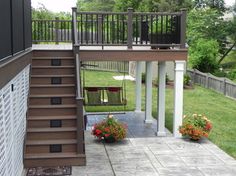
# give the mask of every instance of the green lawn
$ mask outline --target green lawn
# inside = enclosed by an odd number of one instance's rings
[[[196,86],[194,90],[184,90],[184,114],[191,114],[195,113],[204,114],[213,122],[213,129],[211,133],[209,139],[229,154],[235,158],[236,158],[236,101],[228,98],[220,94],[210,90]],[[86,79],[86,86],[122,86],[122,81],[116,81],[111,77],[119,75],[118,73],[88,71],[87,71],[85,72]],[[166,89],[166,127],[172,131],[173,102],[173,89]],[[135,83],[131,81],[126,81],[126,86],[127,98],[128,104],[126,108],[127,111],[133,111],[135,106]],[[122,111],[124,107],[86,107],[86,111]],[[157,113],[157,88],[153,87],[153,115],[156,119]],[[145,87],[143,86],[143,91],[142,104],[144,109],[144,103]]]

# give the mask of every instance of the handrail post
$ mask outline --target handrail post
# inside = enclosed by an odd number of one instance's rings
[[[127,23],[128,27],[127,42],[128,49],[132,49],[133,37],[132,38],[133,34],[132,36],[133,32],[133,8],[128,8],[128,25]]]
[[[72,25],[73,29],[73,32],[72,30],[73,34],[73,41],[74,39],[73,43],[74,45],[78,45],[79,43],[78,37],[77,22],[77,9],[78,8],[74,7],[72,9],[72,19],[73,27]]]
[[[84,117],[83,102],[83,98],[79,97],[78,96],[76,100],[77,104],[77,153],[80,154],[85,154],[85,150],[84,135],[84,129],[85,131],[84,124]]]
[[[184,48],[185,48],[186,38],[186,21],[187,13],[187,9],[181,9],[181,25],[180,32],[181,30],[180,36],[181,34],[180,42],[181,46],[179,47]]]
[[[59,43],[59,17],[55,17],[55,42],[57,46]]]

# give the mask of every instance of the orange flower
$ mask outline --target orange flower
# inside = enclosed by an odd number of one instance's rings
[[[111,135],[109,134],[105,134],[105,137],[109,137]]]

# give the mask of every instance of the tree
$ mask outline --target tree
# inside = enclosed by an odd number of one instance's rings
[[[115,4],[114,9],[115,11],[126,12],[128,8],[133,8],[135,12],[137,10],[139,6],[141,1],[139,0],[115,0]]]
[[[139,9],[141,11],[159,12],[161,12],[165,11],[166,12],[171,12],[178,11],[182,8],[185,8],[189,10],[193,8],[193,5],[192,0],[158,0],[142,0],[140,4]]]
[[[50,20],[54,18],[55,18],[53,12],[49,11],[43,4],[39,4],[41,5],[37,8],[32,8],[32,18],[33,20],[38,19],[45,19]]]
[[[214,9],[221,13],[225,12],[228,9],[225,7],[225,3],[224,0],[194,0],[195,8],[199,8],[208,7],[212,9]]]
[[[219,46],[217,41],[212,39],[208,40],[209,39],[203,39],[201,38],[197,40],[194,45],[190,47],[189,51],[190,63],[193,69],[194,68],[195,68],[203,72],[214,72],[218,65],[217,62],[217,58],[218,54]]]
[[[114,7],[115,3],[115,0],[77,0],[77,7],[79,10],[80,11],[112,11]]]
[[[188,43],[190,47],[196,43],[194,42],[200,38],[207,39],[211,40],[211,39],[215,40],[219,43],[220,49],[221,50],[219,50],[221,54],[224,53],[224,43],[228,35],[228,31],[226,30],[228,25],[228,22],[223,20],[223,19],[222,15],[216,10],[212,9],[207,8],[209,9],[195,9],[191,11],[188,15],[187,26],[187,37]]]

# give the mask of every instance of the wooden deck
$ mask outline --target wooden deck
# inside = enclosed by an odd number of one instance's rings
[[[127,46],[83,46],[79,47],[79,55],[81,60],[84,61],[168,61],[183,60],[187,60],[187,49],[174,48],[168,49],[153,49],[152,50],[150,46],[135,46],[131,49],[128,49]],[[72,50],[72,44],[54,45],[46,44],[48,45],[33,45],[33,50]]]

